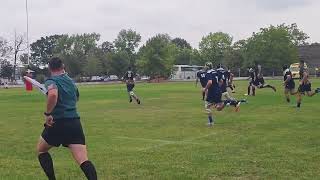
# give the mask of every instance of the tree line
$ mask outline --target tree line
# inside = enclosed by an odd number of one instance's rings
[[[82,77],[97,76],[116,75],[120,78],[124,74],[128,67],[132,67],[138,74],[148,76],[151,78],[159,77],[170,78],[174,64],[201,65],[209,61],[216,65],[221,64],[236,72],[240,69],[242,73],[246,73],[247,68],[261,64],[266,75],[271,75],[271,73],[280,74],[282,65],[297,62],[299,58],[298,53],[298,46],[307,44],[308,35],[298,28],[296,24],[287,25],[281,24],[275,26],[271,25],[265,28],[261,28],[258,32],[253,33],[251,37],[238,41],[234,41],[232,36],[228,33],[220,32],[210,33],[202,38],[198,48],[194,48],[185,39],[178,37],[173,38],[166,34],[158,34],[141,44],[141,35],[137,32],[131,29],[125,30],[121,30],[115,40],[111,41],[101,41],[101,36],[97,33],[90,33],[69,35],[65,34],[42,37],[30,45],[30,68],[38,73],[38,79],[43,79],[48,75],[46,70],[49,59],[54,56],[62,58],[70,76],[78,80]],[[0,38],[0,76],[8,78],[12,76],[14,65],[8,55],[14,50],[4,38]],[[25,65],[28,58],[27,54],[21,54],[19,60]]]

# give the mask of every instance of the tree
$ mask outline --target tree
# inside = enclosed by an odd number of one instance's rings
[[[305,41],[310,38],[309,37],[309,36],[301,30],[298,27],[296,23],[294,23],[290,25],[285,26],[287,25],[283,24],[279,26],[281,27],[285,27],[288,31],[291,37],[291,41],[297,46],[305,45],[309,44]]]
[[[69,72],[72,77],[73,77],[86,74],[85,70],[86,64],[87,66],[94,55],[95,58],[95,54],[97,51],[97,43],[100,39],[100,35],[95,33],[90,33],[92,34],[84,34],[68,36],[69,35],[64,35],[58,39],[56,47],[54,49],[54,55],[56,55],[62,58],[66,66],[67,71]]]
[[[7,40],[1,37],[0,38],[0,62],[1,62],[8,59],[9,58],[11,53],[13,49],[8,43]]]
[[[200,52],[204,60],[205,59],[207,61],[213,61],[213,63],[217,65],[221,63],[222,63],[224,56],[225,52],[231,48],[231,46],[233,38],[229,35],[225,33],[221,32],[216,32],[218,33],[211,33],[207,36],[203,37],[199,45]]]
[[[25,50],[22,47],[24,43],[24,37],[20,35],[20,36],[17,37],[15,34],[14,47],[14,63],[13,67],[12,80],[15,80],[16,79],[15,75],[16,77],[16,66],[18,58],[18,54],[19,52]]]
[[[264,70],[271,74],[271,72],[276,72],[280,73],[282,65],[287,64],[298,61],[298,52],[296,44],[295,46],[295,41],[291,38],[290,31],[285,26],[281,25],[277,26],[271,26],[267,28],[262,28],[258,33],[254,33],[252,37],[247,40],[247,44],[245,46],[245,57],[246,61],[244,62],[243,66],[255,66],[259,64],[264,68]]]
[[[236,72],[240,69],[238,68],[242,69],[242,71],[244,74],[246,70],[246,67],[243,67],[243,65],[246,59],[245,58],[245,50],[247,42],[246,40],[240,40],[236,42],[235,42],[229,50],[225,52],[224,57],[225,57],[223,63],[226,66],[234,72]]]
[[[11,78],[14,71],[13,66],[9,61],[5,60],[4,60],[0,62],[0,76],[3,78]]]
[[[124,29],[120,31],[115,41],[114,40],[114,45],[116,49],[117,52],[123,51],[127,52],[127,53],[129,56],[130,65],[133,66],[135,65],[136,55],[136,47],[137,49],[141,40],[141,35],[135,31],[131,30],[132,29],[126,30],[124,30]]]
[[[110,74],[116,75],[120,78],[124,75],[130,65],[129,56],[128,52],[124,51],[119,51],[113,54],[110,62],[111,70],[110,69]]]
[[[55,52],[54,52],[57,47],[58,41],[58,40],[64,36],[65,35],[54,35],[50,36],[42,37],[40,39],[30,45],[31,55],[31,63],[36,65],[37,66],[46,66],[51,58],[54,56]]]
[[[114,48],[115,48],[113,43],[109,42],[110,41],[106,41],[102,43],[100,47],[101,50],[105,53],[107,53],[114,52]]]
[[[184,39],[180,38],[176,38],[172,40],[173,45],[174,44],[179,48],[183,49],[187,48],[188,49],[192,49],[191,45]]]
[[[152,78],[159,76],[167,78],[171,75],[171,73],[173,66],[175,57],[176,47],[175,45],[171,43],[171,40],[169,35],[165,34],[159,34],[149,39],[144,46],[140,48],[138,61],[137,62],[139,70],[140,73],[144,75],[150,76]]]

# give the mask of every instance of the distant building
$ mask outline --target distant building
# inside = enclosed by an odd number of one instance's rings
[[[199,70],[203,68],[203,66],[187,65],[174,65],[173,70],[173,72],[171,76],[171,79],[176,80],[183,80],[192,79],[196,79],[196,74]]]
[[[298,47],[299,56],[300,60],[304,60],[307,64],[310,70],[312,71],[316,68],[320,68],[320,44],[316,43],[316,44],[301,46]]]

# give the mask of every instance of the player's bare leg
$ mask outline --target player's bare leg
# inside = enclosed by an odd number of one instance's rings
[[[71,152],[73,157],[80,167],[84,173],[88,180],[97,180],[97,175],[96,170],[94,166],[91,161],[88,160],[87,151],[86,145],[78,144],[72,144],[68,146]]]
[[[141,104],[141,102],[138,96],[137,96],[133,91],[129,92],[130,96],[130,98],[136,99],[134,100],[139,104]]]

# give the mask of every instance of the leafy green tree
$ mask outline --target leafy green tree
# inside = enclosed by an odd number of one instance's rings
[[[0,76],[3,78],[11,78],[14,71],[13,69],[13,65],[8,61],[6,60],[4,60],[0,62]]]
[[[128,53],[125,51],[119,51],[115,53],[113,53],[110,63],[111,68],[110,70],[110,74],[115,75],[116,75],[120,78],[122,78],[125,73],[130,65],[129,57],[130,57]]]
[[[218,64],[222,63],[224,56],[225,52],[229,50],[231,47],[233,38],[228,34],[221,32],[217,32],[215,33],[211,33],[207,36],[203,37],[199,45],[200,52],[202,56],[202,58],[206,60],[206,61],[210,61],[217,65]]]
[[[191,45],[184,39],[180,38],[176,38],[172,40],[172,43],[176,45],[177,47],[181,49],[186,49],[184,48],[188,49],[192,49]]]
[[[159,34],[149,39],[144,46],[140,48],[138,61],[137,62],[139,70],[140,73],[144,75],[150,76],[152,78],[158,77],[159,76],[167,78],[171,75],[171,73],[173,66],[175,58],[176,46],[172,43],[169,35],[165,34]]]
[[[36,65],[37,66],[43,66],[47,65],[51,57],[52,58],[54,55],[54,51],[57,46],[58,40],[65,35],[53,35],[51,36],[41,37],[40,39],[30,45],[31,55],[31,63]]]
[[[136,57],[136,49],[138,48],[139,44],[141,41],[141,35],[137,32],[133,30],[129,29],[130,30],[124,30],[124,29],[120,31],[117,37],[114,42],[114,46],[115,46],[117,52],[123,51],[127,52],[127,53],[129,57],[130,65],[133,66],[135,65]]]
[[[245,57],[246,61],[244,62],[243,66],[255,66],[259,64],[263,66],[266,72],[270,74],[273,72],[280,73],[282,65],[286,64],[290,64],[298,60],[298,52],[297,47],[288,30],[286,26],[281,25],[279,26],[271,26],[267,28],[262,28],[259,33],[254,33],[253,36],[248,39],[245,48]]]

